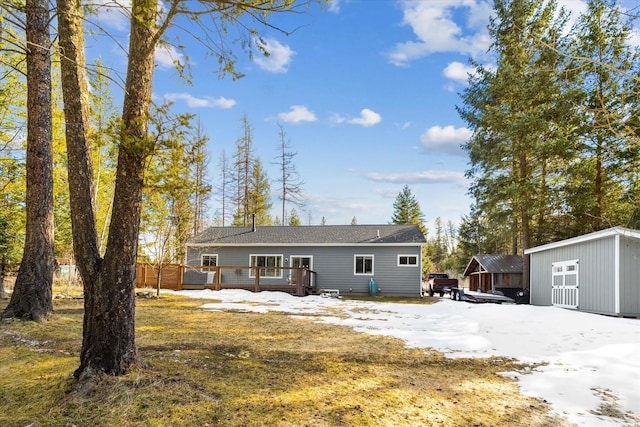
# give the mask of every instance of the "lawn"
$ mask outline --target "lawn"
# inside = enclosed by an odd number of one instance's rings
[[[405,348],[401,340],[355,332],[352,328],[315,323],[311,319],[291,318],[282,313],[205,312],[199,306],[210,301],[165,295],[160,298],[138,299],[136,322],[138,350],[147,365],[118,378],[105,377],[91,388],[75,388],[72,374],[79,364],[83,308],[81,299],[54,299],[55,312],[46,324],[12,320],[0,320],[0,426],[165,426],[182,425],[205,426],[500,426],[561,426],[567,423],[550,415],[548,406],[542,401],[521,395],[515,381],[497,373],[525,368],[519,362],[502,359],[447,359],[439,352]],[[8,303],[0,300],[0,311]]]

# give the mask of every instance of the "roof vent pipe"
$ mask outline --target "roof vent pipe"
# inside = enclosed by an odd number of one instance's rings
[[[254,214],[252,214],[252,232],[255,232],[256,230],[256,223],[255,218],[256,220],[256,215]]]
[[[380,236],[380,231],[381,230],[377,229],[377,237],[379,240]]]

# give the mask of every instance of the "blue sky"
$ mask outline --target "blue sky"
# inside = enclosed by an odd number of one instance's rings
[[[465,87],[469,56],[489,65],[491,60],[486,54],[490,41],[486,29],[491,13],[491,2],[478,0],[335,0],[323,11],[314,6],[301,14],[281,15],[272,19],[273,23],[286,30],[295,30],[289,36],[265,27],[261,33],[271,54],[269,58],[255,57],[253,62],[237,48],[238,68],[246,77],[235,81],[228,77],[221,79],[214,73],[218,64],[184,34],[179,35],[187,56],[170,48],[158,50],[154,90],[155,101],[173,100],[175,112],[190,112],[197,115],[209,139],[209,180],[215,186],[219,180],[218,163],[223,150],[231,157],[237,140],[242,134],[241,117],[246,114],[253,129],[253,154],[261,159],[272,182],[277,178],[276,158],[279,141],[279,122],[287,133],[296,169],[304,180],[305,207],[297,209],[304,223],[319,224],[323,216],[329,224],[349,224],[354,216],[359,224],[383,224],[391,221],[394,200],[404,185],[408,185],[418,201],[431,231],[436,217],[457,223],[469,210],[468,182],[464,175],[469,159],[459,147],[472,135],[456,112],[455,106],[460,104],[459,94]],[[190,63],[193,83],[190,87],[179,79],[170,62],[175,59]],[[123,52],[113,49],[101,58],[110,67],[124,70],[125,60]],[[114,13],[100,15],[105,27],[126,31],[128,22]],[[559,1],[575,13],[585,10],[585,3],[579,0]],[[278,183],[273,182],[273,215],[280,215],[281,203],[277,198]],[[209,216],[213,217],[220,206],[215,193],[211,199]],[[119,41],[126,46],[126,35]]]

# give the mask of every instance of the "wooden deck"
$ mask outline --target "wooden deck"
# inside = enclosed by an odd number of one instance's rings
[[[298,296],[303,296],[317,293],[316,278],[316,272],[305,268],[289,267],[212,266],[189,266],[172,264],[160,267],[148,264],[144,265],[139,263],[136,274],[136,286],[141,286],[157,287],[159,280],[161,289],[187,290],[194,290],[209,289],[213,290],[230,289],[241,289],[255,292],[266,291],[282,291]]]

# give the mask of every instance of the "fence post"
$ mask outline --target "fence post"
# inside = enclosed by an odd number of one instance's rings
[[[254,292],[259,292],[260,290],[260,267],[256,267],[255,281],[254,288]]]
[[[296,284],[296,295],[299,296],[304,296],[304,291],[303,293],[304,285],[302,278],[302,268],[299,267],[296,272],[297,277]]]
[[[214,287],[216,291],[219,291],[220,289],[221,277],[221,270],[219,266],[216,266],[215,269],[215,285]]]
[[[178,268],[177,286],[177,290],[182,290],[183,282],[184,265],[180,264]]]

